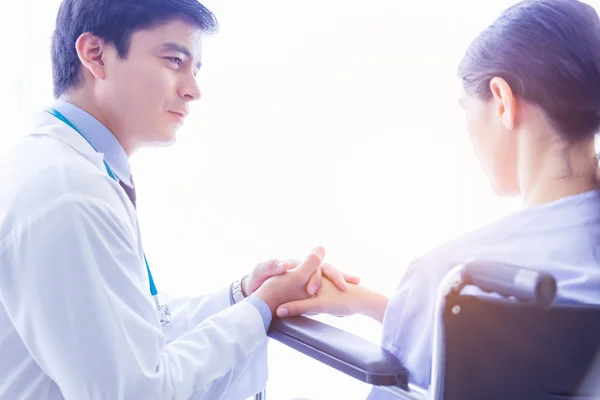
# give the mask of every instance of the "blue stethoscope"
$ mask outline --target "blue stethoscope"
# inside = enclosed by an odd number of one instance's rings
[[[166,304],[161,305],[158,298],[158,294],[152,275],[146,256],[144,255],[144,260],[147,270],[149,281],[151,295],[154,301],[161,325],[168,325],[171,321],[171,314],[169,308]],[[67,118],[55,109],[51,108],[48,112],[66,124],[78,133],[81,137],[85,139],[88,144],[97,152],[97,151],[94,147],[88,140]],[[118,183],[118,179],[105,160],[103,160],[108,175]]]

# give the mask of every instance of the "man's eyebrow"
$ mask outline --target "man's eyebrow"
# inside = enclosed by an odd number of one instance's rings
[[[193,58],[192,54],[190,50],[184,46],[173,42],[167,42],[169,43],[165,43],[161,46],[161,50],[166,51],[175,51],[180,53],[191,59]],[[201,63],[199,60],[196,64],[196,69],[200,69],[201,65]]]
[[[176,43],[170,42],[169,43],[165,43],[161,45],[161,50],[166,51],[174,51],[179,52],[185,55],[186,56],[191,58],[192,56],[191,52],[184,46]]]

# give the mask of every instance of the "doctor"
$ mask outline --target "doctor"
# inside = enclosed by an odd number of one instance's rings
[[[188,112],[188,103],[201,97],[195,77],[200,67],[201,35],[216,29],[216,18],[196,0],[64,0],[58,13],[52,47],[55,105],[41,113],[36,128],[19,142],[0,167],[0,399],[147,399],[244,399],[264,389],[266,381],[266,332],[276,307],[287,302],[302,299],[316,292],[323,273],[344,290],[347,278],[323,262],[324,250],[318,246],[301,263],[272,261],[260,264],[246,277],[210,295],[181,300],[168,300],[159,294],[144,254],[135,208],[135,190],[127,157],[143,146],[172,143]]]

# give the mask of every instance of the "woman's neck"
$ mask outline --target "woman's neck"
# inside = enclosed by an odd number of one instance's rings
[[[594,150],[594,138],[576,143],[566,143],[555,138],[546,140],[530,135],[522,135],[521,137],[529,137],[529,143],[520,143],[519,152],[519,179],[523,200],[526,205],[533,205],[549,203],[565,197],[576,195],[596,189],[598,185],[597,176],[598,160]]]

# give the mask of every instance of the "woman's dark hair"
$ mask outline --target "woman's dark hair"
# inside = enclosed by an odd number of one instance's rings
[[[574,141],[594,135],[600,125],[600,20],[594,8],[577,0],[525,0],[509,8],[471,43],[458,68],[458,73],[467,92],[478,96],[483,100],[488,100],[492,95],[489,86],[492,77],[503,77],[517,96],[542,108],[565,138]]]
[[[85,32],[89,32],[100,37],[110,43],[114,44],[120,57],[126,58],[132,34],[139,30],[148,29],[176,18],[181,18],[191,23],[204,32],[213,32],[217,30],[218,24],[213,14],[197,0],[63,0],[59,9],[56,21],[56,26],[52,40],[52,60],[54,95],[57,99],[61,94],[74,87],[79,83],[79,72],[81,65],[76,51],[75,44],[79,36]]]

